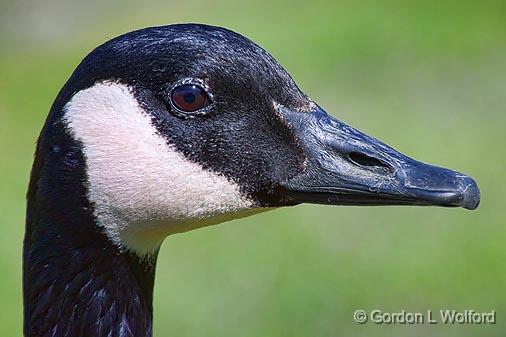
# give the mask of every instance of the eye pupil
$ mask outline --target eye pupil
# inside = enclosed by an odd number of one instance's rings
[[[195,100],[195,95],[192,93],[186,93],[183,95],[183,99],[184,99],[186,103],[193,103]]]
[[[194,112],[203,108],[209,105],[209,100],[208,95],[204,89],[196,85],[181,85],[181,86],[174,88],[171,94],[171,99],[174,106],[179,110],[186,112]]]

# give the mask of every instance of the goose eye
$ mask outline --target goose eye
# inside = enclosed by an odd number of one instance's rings
[[[209,105],[209,98],[205,90],[200,87],[196,85],[184,85],[175,88],[172,92],[171,97],[173,104],[179,109],[185,112],[193,112],[201,109]]]

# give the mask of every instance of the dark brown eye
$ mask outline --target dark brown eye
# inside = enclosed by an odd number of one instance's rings
[[[172,91],[171,98],[174,105],[179,109],[185,112],[193,112],[201,109],[209,105],[209,99],[207,94],[204,89],[196,85],[190,85],[184,85],[177,87]]]

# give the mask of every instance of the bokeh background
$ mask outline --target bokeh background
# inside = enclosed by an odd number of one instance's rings
[[[21,251],[24,226],[25,194],[35,141],[54,97],[77,64],[95,46],[121,33],[146,26],[185,22],[199,22],[223,26],[244,34],[271,52],[310,96],[337,117],[420,160],[459,170],[475,177],[482,190],[482,203],[478,210],[408,207],[329,207],[302,205],[167,238],[160,253],[155,291],[154,336],[470,336],[504,336],[506,329],[506,233],[505,229],[506,63],[506,2],[502,1],[272,1],[97,1],[0,1],[0,309],[0,336],[21,336],[22,318],[21,283]],[[380,309],[387,312],[447,309],[497,311],[497,325],[359,325],[351,319],[355,309]]]

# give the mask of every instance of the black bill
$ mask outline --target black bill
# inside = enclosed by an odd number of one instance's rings
[[[296,112],[278,105],[278,110],[283,119],[289,124],[305,152],[307,159],[304,170],[296,176],[282,183],[287,193],[286,197],[288,202],[297,203],[311,203],[345,205],[423,205],[458,206],[473,210],[478,206],[480,199],[480,191],[475,181],[470,177],[454,171],[418,162],[398,152],[381,142],[360,132],[349,126],[329,116],[326,112],[319,108],[312,112],[304,113]]]

